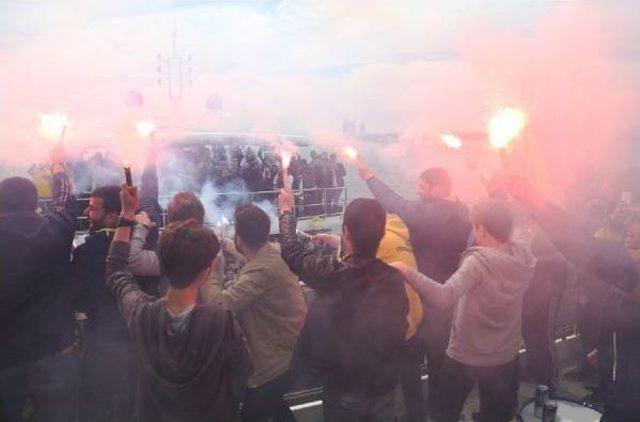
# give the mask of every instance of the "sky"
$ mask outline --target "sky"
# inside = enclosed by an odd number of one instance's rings
[[[521,107],[529,116],[527,135],[538,159],[564,176],[573,169],[567,167],[580,157],[609,164],[628,159],[640,132],[638,121],[640,42],[640,9],[634,0],[588,1],[478,0],[428,1],[379,0],[333,1],[128,1],[0,0],[0,161],[6,164],[25,164],[43,156],[51,142],[38,133],[38,114],[61,110],[69,115],[68,141],[107,138],[119,145],[130,141],[133,121],[151,119],[159,126],[189,130],[278,132],[311,135],[333,147],[346,141],[339,136],[343,118],[364,122],[368,132],[397,132],[399,141],[383,153],[413,161],[421,168],[434,154],[430,151],[441,132],[485,132],[490,117],[502,107]],[[177,57],[183,60],[183,89],[179,98],[169,98],[168,82],[179,85],[176,71],[168,78],[166,58],[171,57],[174,32]]]

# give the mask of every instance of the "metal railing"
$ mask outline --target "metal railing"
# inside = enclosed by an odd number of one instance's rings
[[[316,218],[323,218],[341,215],[347,202],[347,187],[336,187],[334,188],[322,188],[300,189],[294,190],[294,197],[295,201],[294,214],[300,220]],[[217,192],[213,201],[209,200],[204,195],[198,195],[206,209],[212,206],[218,208],[234,207],[239,204],[246,203],[260,204],[266,201],[277,207],[279,189],[269,191],[255,191],[251,192],[241,191]],[[174,195],[159,195],[158,199],[162,210],[162,227],[167,220],[167,205]],[[82,215],[77,218],[79,231],[88,231],[88,220],[86,216]],[[83,211],[88,206],[89,193],[78,195],[79,206]],[[50,207],[52,201],[48,199],[39,201],[39,208],[44,212]],[[217,224],[209,219],[206,224],[213,227]]]

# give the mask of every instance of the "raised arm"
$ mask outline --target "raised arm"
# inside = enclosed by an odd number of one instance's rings
[[[520,179],[511,179],[507,185],[512,196],[523,203],[555,246],[570,262],[595,276],[599,279],[615,286],[626,292],[631,292],[639,282],[639,276],[636,266],[632,258],[623,246],[597,239],[559,207],[553,204],[541,195],[529,184],[525,181]]]
[[[156,277],[162,274],[159,256],[155,250],[144,249],[148,235],[151,229],[147,224],[152,224],[149,218],[144,211],[135,216],[137,223],[133,229],[133,233],[131,237],[131,244],[129,258],[129,269],[135,276],[147,276]]]
[[[440,284],[410,267],[402,263],[392,263],[391,265],[400,270],[404,275],[407,281],[416,291],[425,303],[435,307],[440,307],[444,308],[452,306],[461,297],[481,282],[481,276],[478,270],[478,260],[473,254],[469,254],[463,261],[459,268],[444,284]]]
[[[358,172],[360,176],[367,184],[374,197],[379,201],[387,213],[396,214],[409,225],[413,225],[415,221],[422,218],[424,221],[424,216],[420,215],[425,211],[417,208],[415,203],[404,198],[391,189],[387,184],[376,178],[374,174],[367,166],[360,157],[356,162]]]
[[[291,188],[281,190],[279,201],[280,205],[280,217],[279,221],[280,231],[281,255],[290,268],[300,279],[313,288],[320,290],[328,287],[336,280],[336,273],[342,269],[344,265],[335,254],[325,252],[319,249],[309,250],[296,238],[296,220],[292,213],[294,201],[293,193]]]
[[[140,209],[147,213],[151,222],[157,226],[161,226],[162,214],[162,210],[158,202],[159,195],[158,180],[156,164],[155,152],[151,151],[145,165],[141,179],[140,198]]]
[[[224,308],[234,312],[241,311],[250,305],[262,295],[266,290],[266,286],[264,277],[259,270],[245,271],[225,289],[223,289],[223,280],[220,276],[214,277],[208,282],[202,292],[202,298],[207,303],[220,303]]]
[[[77,225],[77,219],[79,211],[76,199],[72,192],[72,186],[63,164],[64,158],[64,150],[60,146],[55,148],[51,153],[51,157],[53,178],[53,184],[52,188],[53,194],[53,200],[50,212],[45,216],[50,222],[58,234],[57,238],[64,239],[67,244],[70,238],[72,241]]]
[[[120,311],[129,327],[133,315],[142,304],[155,300],[143,292],[138,285],[133,275],[127,270],[130,248],[130,241],[131,231],[135,210],[138,204],[137,188],[123,185],[121,193],[122,208],[121,221],[129,221],[132,225],[125,225],[119,224],[111,244],[106,264],[106,285],[109,291],[113,294]]]

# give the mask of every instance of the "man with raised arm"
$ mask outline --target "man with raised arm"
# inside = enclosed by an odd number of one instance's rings
[[[242,411],[242,422],[262,421],[268,419],[279,422],[296,420],[283,398],[292,383],[291,359],[306,316],[306,304],[296,275],[292,273],[282,259],[276,246],[269,241],[270,223],[268,215],[256,205],[245,205],[237,208],[234,215],[235,237],[234,242],[238,251],[246,258],[246,264],[240,271],[236,278],[223,289],[223,280],[218,277],[211,280],[203,291],[204,302],[218,302],[235,313],[246,337],[248,349],[255,369],[248,382],[248,389]]]
[[[36,214],[38,197],[35,185],[30,180],[19,177],[11,177],[0,182],[0,334],[0,420],[21,421],[22,408],[27,395],[34,396],[38,416],[48,421],[75,421],[77,417],[78,383],[78,365],[73,307],[73,291],[70,281],[70,259],[79,208],[63,165],[64,151],[59,146],[51,153],[53,180],[53,205],[45,215]]]
[[[202,305],[197,303],[199,290],[218,264],[216,257],[219,250],[218,240],[212,231],[191,220],[171,224],[163,231],[159,241],[159,255],[169,281],[169,287],[164,297],[157,299],[144,293],[137,284],[135,278],[127,269],[129,254],[131,229],[138,204],[136,188],[123,185],[121,193],[122,211],[107,260],[107,286],[114,296],[125,322],[135,350],[140,370],[135,403],[134,420],[146,421],[226,421],[235,419],[239,412],[240,395],[250,371],[247,355],[231,314],[216,305]]]
[[[540,194],[525,179],[514,177],[507,181],[507,186],[511,195],[524,204],[553,244],[566,259],[581,269],[595,277],[597,281],[603,284],[604,293],[598,298],[604,308],[601,331],[597,343],[597,351],[592,358],[598,362],[604,407],[602,422],[635,421],[640,413],[640,266],[637,259],[640,242],[634,242],[634,231],[640,232],[640,227],[632,228],[627,233],[626,245],[617,244],[596,238],[571,215]]]
[[[389,214],[397,214],[408,226],[418,267],[420,271],[439,283],[444,283],[457,269],[461,254],[466,249],[471,229],[467,207],[461,202],[455,199],[451,199],[452,183],[450,175],[443,167],[431,167],[421,173],[417,188],[418,199],[408,200],[399,195],[381,180],[377,178],[360,158],[357,162],[359,175],[367,184],[375,197]],[[424,350],[427,360],[429,393],[427,404],[431,408],[438,394],[437,389],[440,369],[445,357],[445,351],[448,343],[452,317],[452,308],[443,308],[435,312],[429,313],[419,331],[417,338],[419,346]]]
[[[400,361],[407,330],[408,302],[402,274],[375,257],[385,230],[386,214],[377,200],[357,198],[345,208],[343,227],[344,259],[318,249],[310,250],[296,237],[296,220],[293,215],[294,197],[291,188],[282,189],[279,200],[280,214],[281,255],[293,272],[317,293],[310,307],[306,323],[299,341],[296,356],[296,367],[314,371],[323,378],[323,405],[324,419],[328,421],[395,421],[394,393],[399,381]]]
[[[457,306],[450,339],[438,386],[438,392],[431,416],[438,422],[458,422],[465,401],[475,384],[478,384],[480,400],[479,422],[506,422],[512,420],[517,405],[518,377],[518,363],[517,356],[521,343],[521,318],[523,297],[532,277],[535,259],[528,246],[511,240],[513,217],[506,203],[495,200],[489,200],[476,206],[472,213],[475,240],[477,245],[466,250],[459,269],[442,285],[403,263],[392,264],[404,273],[409,283],[420,295],[426,307],[427,316],[441,308]]]

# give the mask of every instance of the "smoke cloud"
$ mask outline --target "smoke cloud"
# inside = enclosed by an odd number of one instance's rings
[[[557,187],[570,179],[576,167],[587,161],[606,168],[628,156],[638,132],[638,50],[640,19],[634,1],[600,2],[505,2],[493,1],[427,2],[421,3],[386,0],[372,2],[308,1],[284,1],[263,3],[109,2],[46,1],[0,3],[0,157],[3,173],[15,173],[45,158],[55,139],[45,139],[38,131],[38,113],[66,112],[70,119],[65,142],[70,151],[80,154],[87,146],[111,147],[117,154],[131,156],[135,166],[142,160],[145,143],[135,135],[135,121],[154,120],[160,131],[198,130],[291,133],[313,136],[324,148],[341,151],[346,143],[357,147],[381,175],[407,194],[418,172],[431,164],[451,168],[460,197],[472,199],[481,191],[467,162],[472,160],[488,173],[500,168],[494,153],[486,148],[486,127],[491,115],[502,107],[518,107],[529,115],[529,125],[514,147],[511,159],[546,188]],[[373,146],[342,137],[340,130],[343,117],[363,122],[369,132],[399,133],[396,143]],[[459,152],[444,148],[439,141],[439,133],[460,134],[465,144]],[[175,28],[176,56],[183,60],[183,79],[168,71],[166,59],[171,56]],[[168,85],[183,86],[179,98],[170,98]],[[355,183],[355,192],[365,192],[363,185]]]

